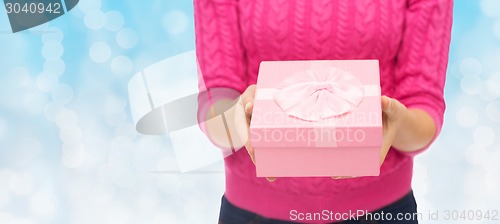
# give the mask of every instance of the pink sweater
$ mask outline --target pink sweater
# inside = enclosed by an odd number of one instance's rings
[[[399,100],[410,108],[420,108],[429,113],[437,124],[438,134],[441,129],[445,107],[443,95],[449,48],[452,18],[452,0],[262,0],[194,0],[195,14],[196,48],[198,60],[206,87],[228,87],[243,92],[247,86],[256,82],[260,62],[266,60],[357,59],[379,59],[382,93]],[[280,178],[271,183],[264,178],[257,178],[254,165],[245,150],[240,150],[225,159],[226,173],[226,188],[225,195],[229,201],[239,207],[273,219],[289,220],[299,213],[320,213],[326,211],[346,213],[362,210],[373,211],[395,201],[410,191],[411,187],[413,156],[423,150],[410,154],[391,148],[382,167],[380,176],[334,180],[330,178]],[[300,221],[322,223],[327,221],[320,218],[313,221]]]

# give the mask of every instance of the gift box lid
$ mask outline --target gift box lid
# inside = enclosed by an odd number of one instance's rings
[[[263,61],[260,65],[252,117],[250,127],[250,140],[253,147],[347,147],[380,146],[382,141],[382,121],[379,65],[378,60],[310,60],[306,61]]]

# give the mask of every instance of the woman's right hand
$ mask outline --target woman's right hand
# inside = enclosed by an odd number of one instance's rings
[[[241,96],[241,101],[243,109],[244,108],[246,119],[248,132],[246,133],[250,134],[249,128],[252,115],[254,99],[256,87],[255,83],[254,85],[252,85],[248,86]],[[247,137],[248,141],[245,144],[245,146],[250,156],[250,157],[254,164],[255,164],[254,151],[252,146],[251,145],[250,141],[250,137]]]
[[[247,133],[251,134],[249,128],[253,110],[253,109],[256,86],[255,84],[248,86],[241,96],[241,102],[245,112],[248,131]],[[255,164],[256,162],[254,155],[254,149],[251,145],[250,141],[250,137],[249,136],[247,143],[246,141],[245,147],[253,163]],[[273,182],[277,179],[274,177],[266,177],[266,178],[269,182]]]

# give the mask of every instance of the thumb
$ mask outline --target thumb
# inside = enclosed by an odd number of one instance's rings
[[[253,110],[253,101],[251,101],[247,102],[244,106],[244,108],[245,114],[248,116],[246,117],[251,117]]]
[[[386,114],[390,114],[394,112],[394,104],[393,99],[388,97],[384,95],[381,99],[382,99],[381,101],[382,107],[382,111],[386,113]]]

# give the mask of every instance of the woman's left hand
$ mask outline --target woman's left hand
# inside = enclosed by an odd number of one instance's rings
[[[405,105],[404,105],[397,100],[386,96],[382,96],[381,100],[382,108],[382,115],[383,135],[383,139],[380,151],[380,165],[382,165],[388,152],[392,145],[396,137],[398,130],[401,126],[404,116],[407,116],[408,110]],[[351,177],[340,177],[336,176],[331,178],[336,179],[353,178]]]
[[[408,110],[405,105],[401,103],[396,99],[385,96],[382,96],[382,115],[383,135],[383,139],[380,152],[380,165],[382,165],[389,150],[393,144],[399,129],[402,125],[403,121],[408,114]]]

